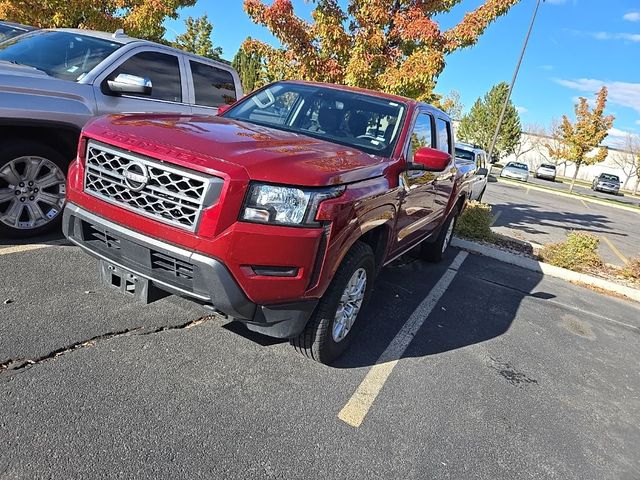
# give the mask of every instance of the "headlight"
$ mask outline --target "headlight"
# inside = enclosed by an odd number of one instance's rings
[[[337,197],[344,192],[345,187],[334,187],[318,189],[311,189],[254,183],[250,185],[249,190],[241,215],[241,220],[252,222],[296,226],[315,226],[319,224],[315,220],[319,204],[324,200]]]

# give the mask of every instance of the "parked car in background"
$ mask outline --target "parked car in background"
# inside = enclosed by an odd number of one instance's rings
[[[217,106],[234,103],[243,94],[237,72],[230,66],[162,45],[129,37],[120,31],[113,34],[82,30],[39,30],[16,37],[0,44],[0,236],[28,237],[50,230],[60,223],[65,196],[65,175],[69,164],[76,154],[81,128],[96,115],[127,112],[156,113],[217,114]]]
[[[621,184],[619,177],[612,174],[602,173],[593,179],[592,186],[592,190],[596,191],[600,191],[616,195],[618,195],[620,190]]]
[[[488,180],[487,155],[485,151],[478,146],[459,142],[455,146],[455,151],[456,161],[462,163],[467,163],[473,167],[473,173],[470,182],[470,193],[469,200],[481,201],[487,186]]]
[[[246,324],[250,330],[280,338],[289,338],[296,349],[318,362],[329,363],[349,346],[361,309],[372,292],[375,277],[382,267],[415,246],[424,260],[440,261],[450,243],[457,217],[469,195],[455,162],[453,128],[447,114],[429,105],[398,96],[335,85],[289,81],[272,84],[243,99],[218,117],[139,115],[102,117],[84,128],[77,157],[69,169],[68,202],[64,210],[63,231],[71,241],[99,259],[103,284],[147,303],[172,292],[208,305]]]
[[[0,20],[0,43],[12,38],[34,30],[36,29],[33,27],[16,23]]]
[[[556,177],[556,166],[552,164],[542,163],[535,171],[535,177],[553,181],[555,181]]]
[[[524,181],[528,181],[529,171],[528,167],[526,164],[518,162],[508,162],[503,168],[500,173],[500,177],[514,179]]]

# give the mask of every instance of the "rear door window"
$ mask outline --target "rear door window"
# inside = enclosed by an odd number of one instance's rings
[[[232,74],[226,70],[202,63],[196,61],[190,60],[190,66],[194,83],[195,97],[195,103],[202,106],[217,107],[224,104],[233,104],[236,100],[236,92],[234,80]]]
[[[444,152],[451,153],[450,128],[448,122],[442,119],[438,118],[436,121],[436,132],[438,140],[437,148]]]
[[[136,54],[127,60],[117,68],[109,77],[109,79],[114,79],[120,74],[128,74],[150,79],[152,83],[152,93],[150,96],[140,95],[132,95],[144,98],[149,98],[173,102],[182,102],[182,93],[181,78],[179,60],[177,56],[159,52],[149,51]]]

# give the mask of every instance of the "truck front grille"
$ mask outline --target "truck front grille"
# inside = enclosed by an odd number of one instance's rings
[[[223,179],[190,171],[155,160],[150,159],[96,142],[90,141],[87,146],[84,191],[105,201],[152,218],[193,232],[197,227],[200,215],[204,207],[215,203],[221,190]]]

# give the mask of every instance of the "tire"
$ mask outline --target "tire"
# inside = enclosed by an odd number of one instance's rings
[[[373,252],[370,246],[362,242],[357,242],[346,255],[327,290],[317,306],[313,315],[307,324],[304,331],[297,337],[289,341],[298,352],[315,361],[325,364],[329,364],[339,357],[348,347],[359,325],[358,320],[361,309],[366,305],[372,290],[375,273],[375,261]],[[351,321],[351,325],[340,339],[339,332],[338,311],[344,296],[354,277],[365,271],[365,283],[363,287],[363,295],[360,305]]]
[[[66,189],[65,184],[67,168],[69,163],[60,153],[48,146],[36,141],[17,140],[13,142],[0,145],[0,237],[27,238],[45,233],[60,227]]]
[[[443,258],[444,254],[449,246],[451,241],[459,213],[458,207],[455,207],[440,231],[435,241],[431,243],[423,242],[420,246],[420,257],[427,262],[435,263],[440,262]]]

